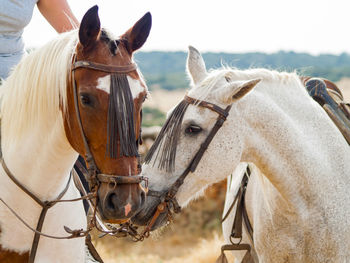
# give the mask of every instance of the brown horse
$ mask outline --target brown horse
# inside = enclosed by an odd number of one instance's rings
[[[88,231],[73,231],[69,229],[87,229],[86,219],[81,200],[77,202],[59,202],[58,200],[80,198],[79,193],[72,182],[70,172],[79,153],[84,158],[88,169],[88,177],[91,193],[88,197],[96,205],[99,216],[105,221],[112,223],[121,223],[136,214],[145,202],[145,191],[140,184],[143,179],[139,174],[140,170],[138,151],[141,121],[141,107],[148,90],[132,58],[133,52],[140,48],[148,37],[151,26],[151,16],[149,12],[124,34],[115,40],[106,29],[101,29],[97,5],[88,11],[83,18],[79,30],[65,33],[23,59],[2,87],[2,168],[0,172],[0,222],[1,226],[0,245],[0,262],[27,262],[31,251],[29,262],[51,262],[85,262],[84,239],[56,240],[62,237],[80,237],[86,235]]]

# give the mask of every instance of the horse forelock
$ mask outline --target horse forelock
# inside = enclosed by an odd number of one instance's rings
[[[20,138],[28,127],[41,124],[43,129],[48,128],[58,118],[62,111],[65,111],[67,106],[67,86],[72,59],[78,39],[77,31],[76,30],[62,34],[58,37],[40,48],[34,51],[24,58],[21,61],[13,70],[11,74],[5,82],[1,89],[1,96],[2,102],[1,109],[2,121],[8,135],[12,138]]]
[[[108,113],[108,120],[107,153],[112,158],[117,158],[118,141],[120,146],[120,156],[138,156],[138,148],[136,144],[136,138],[134,124],[134,102],[127,77],[125,74],[111,74],[110,91]]]

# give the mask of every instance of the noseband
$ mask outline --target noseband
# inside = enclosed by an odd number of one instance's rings
[[[172,209],[176,213],[180,213],[181,209],[176,198],[176,195],[180,187],[190,172],[194,173],[206,150],[215,136],[219,129],[220,129],[227,118],[232,105],[230,105],[224,109],[212,103],[204,101],[197,100],[188,96],[185,96],[184,101],[189,104],[197,105],[208,109],[215,112],[219,115],[214,126],[205,140],[201,145],[199,149],[187,167],[180,176],[171,186],[166,192],[162,192],[150,190],[148,192],[149,196],[157,197],[159,200],[159,204],[156,211],[153,216],[151,220],[141,235],[142,239],[149,236],[149,233],[160,214],[167,212],[168,218],[171,219]]]

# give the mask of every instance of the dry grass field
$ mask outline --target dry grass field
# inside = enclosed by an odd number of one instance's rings
[[[224,201],[225,189],[225,183],[222,182],[207,189],[205,196],[191,203],[189,207],[185,208],[181,214],[175,216],[174,221],[171,225],[157,232],[152,233],[151,237],[143,242],[135,243],[127,238],[121,239],[106,237],[99,239],[95,236],[94,241],[104,261],[108,263],[214,263],[220,252],[220,247],[223,243],[221,232],[220,221]],[[171,108],[180,101],[185,93],[185,91],[169,91],[157,90],[151,93],[151,97],[145,104],[150,107],[156,107],[165,112]],[[346,100],[350,102],[350,79],[343,79],[336,84],[341,89]],[[228,262],[233,262],[232,255]]]

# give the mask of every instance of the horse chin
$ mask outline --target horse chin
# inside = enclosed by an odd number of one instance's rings
[[[131,218],[131,222],[139,226],[147,226],[151,221],[156,211],[159,204],[159,199],[152,197],[147,197],[146,203],[145,204],[143,208],[135,216]],[[168,212],[164,212],[160,214],[151,228],[151,231],[155,230],[161,227],[166,225],[168,220],[167,213]]]

